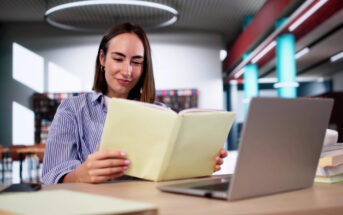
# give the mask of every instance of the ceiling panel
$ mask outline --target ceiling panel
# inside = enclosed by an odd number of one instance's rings
[[[151,0],[154,2],[165,4],[174,8],[179,11],[179,19],[177,23],[165,30],[187,30],[204,31],[218,33],[223,36],[224,43],[232,43],[242,30],[244,15],[255,15],[266,1],[264,0]],[[86,10],[74,10],[73,13],[62,12],[59,17],[60,21],[70,20],[74,23],[86,23],[91,21],[91,24],[101,23],[105,16],[105,21],[108,21],[106,14],[112,14],[113,20],[123,21],[122,17],[127,17],[131,16],[140,21],[145,20],[147,25],[157,22],[161,22],[167,19],[166,15],[162,13],[158,14],[156,9],[144,9],[136,7],[117,7],[104,7],[98,7],[91,13]],[[47,1],[39,0],[0,0],[0,22],[24,22],[29,21],[44,22],[44,12],[53,6],[73,1],[69,0],[51,0]]]
[[[342,41],[343,37],[343,28],[341,28],[338,32],[324,39],[323,41],[312,47],[308,53],[299,59],[299,64],[297,69],[300,73],[301,72],[312,66],[314,63],[318,63],[343,50],[343,45]]]

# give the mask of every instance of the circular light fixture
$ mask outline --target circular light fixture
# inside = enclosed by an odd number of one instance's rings
[[[112,22],[110,25],[115,24],[115,20],[117,20],[123,16],[123,12],[131,11],[126,8],[116,13],[109,11],[109,6],[137,7],[146,9],[148,14],[143,16],[144,17],[137,18],[138,22],[144,22],[144,18],[149,17],[157,20],[155,16],[161,15],[161,11],[168,14],[168,19],[156,24],[146,26],[141,24],[143,27],[152,29],[153,28],[167,27],[175,23],[178,19],[178,11],[171,7],[163,4],[153,2],[136,0],[87,0],[89,1],[82,0],[84,1],[79,1],[67,3],[55,6],[49,9],[45,13],[45,20],[53,26],[64,29],[77,31],[96,32],[101,30],[90,27],[86,27],[85,20],[81,20],[83,16],[87,16],[87,12],[83,11],[77,11],[73,13],[66,14],[68,10],[85,9],[90,10],[92,5],[99,12],[99,7],[104,6],[101,10],[107,12],[97,16],[100,20],[107,23]],[[62,22],[73,16],[78,21],[69,21],[73,24],[66,24]],[[134,12],[142,13],[142,9],[136,10],[135,8]],[[122,19],[130,21],[130,17],[122,18]],[[77,26],[77,23],[82,23],[83,27]],[[56,21],[56,14],[60,14],[57,19],[61,19]],[[89,25],[94,26],[97,24],[93,23]],[[93,17],[91,17],[91,21],[93,22]],[[154,11],[159,11],[157,12],[154,15]],[[163,14],[164,18],[167,15]],[[102,32],[105,29],[101,29]],[[152,22],[150,19],[150,23]]]

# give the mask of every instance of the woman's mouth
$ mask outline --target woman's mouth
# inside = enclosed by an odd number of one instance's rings
[[[130,81],[129,80],[121,79],[117,79],[117,80],[120,85],[125,85],[123,86],[128,85],[130,84]]]

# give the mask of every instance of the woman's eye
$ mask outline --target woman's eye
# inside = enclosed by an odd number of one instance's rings
[[[144,63],[142,62],[133,61],[132,63],[136,65],[140,65]]]
[[[112,60],[114,60],[118,62],[122,62],[124,60],[120,58],[115,58]]]

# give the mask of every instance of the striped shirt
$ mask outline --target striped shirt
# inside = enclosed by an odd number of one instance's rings
[[[104,102],[104,97],[102,93],[96,92],[93,92],[69,98],[63,101],[59,106],[55,115],[49,131],[43,164],[42,179],[43,183],[48,184],[56,184],[65,175],[75,169],[85,161],[89,155],[95,151],[101,138],[107,113],[107,108]]]

